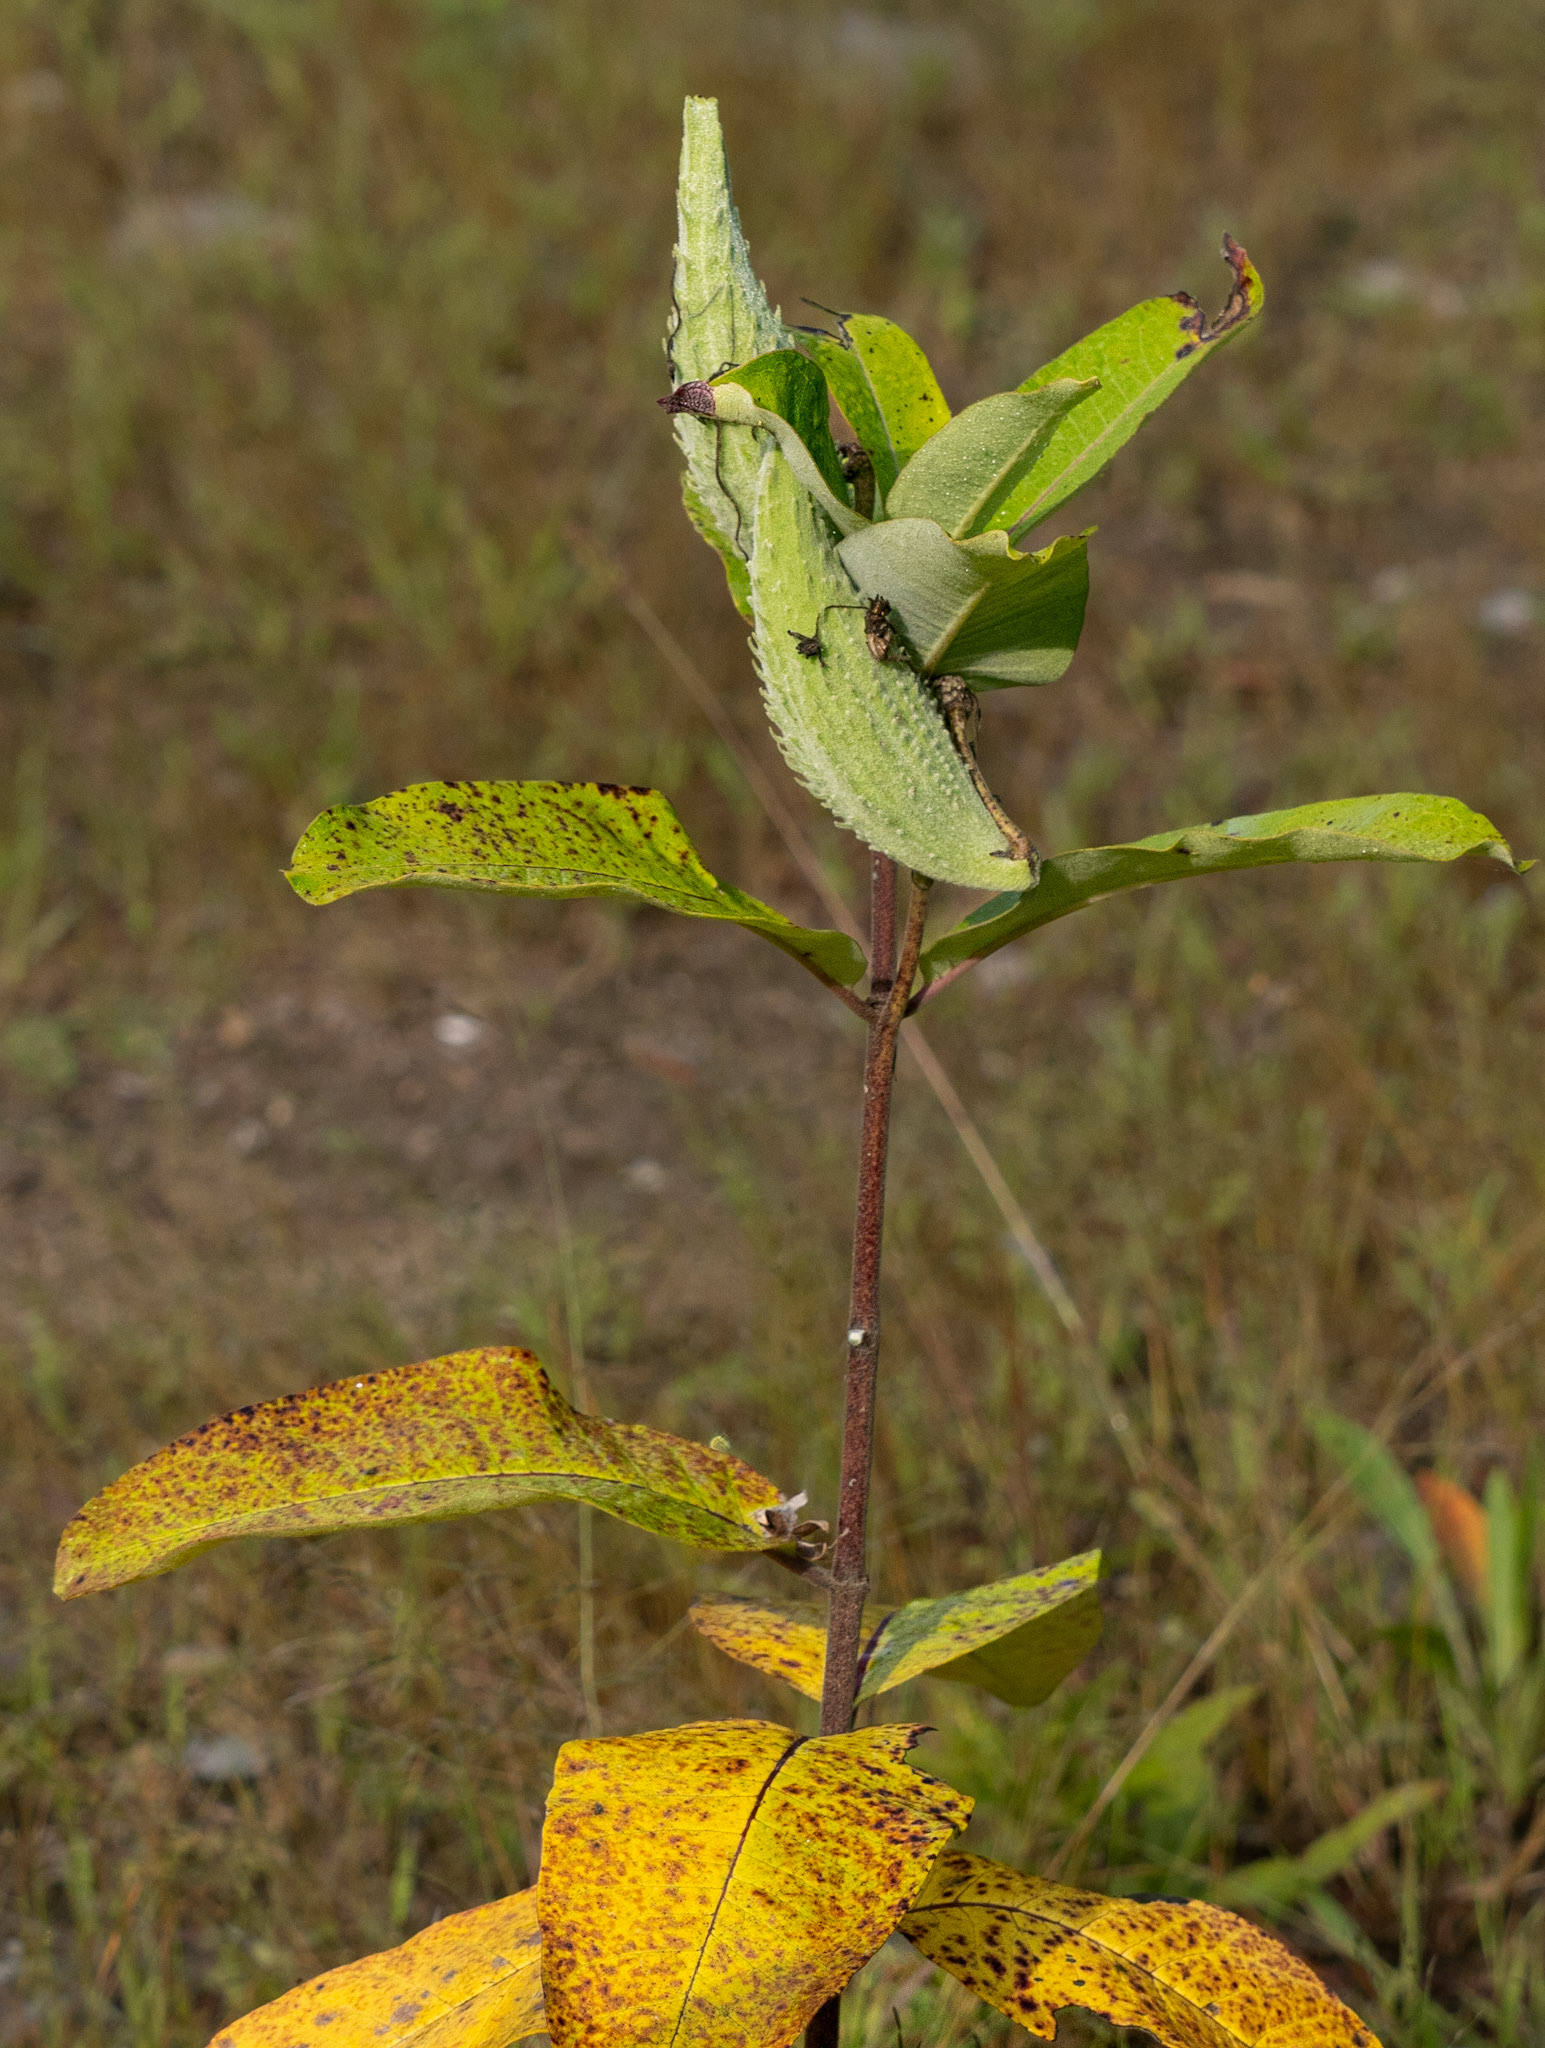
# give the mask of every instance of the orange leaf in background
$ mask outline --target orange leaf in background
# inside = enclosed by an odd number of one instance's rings
[[[1456,1580],[1476,1600],[1485,1599],[1489,1572],[1489,1526],[1485,1508],[1466,1489],[1430,1470],[1416,1474],[1415,1483],[1443,1554]]]
[[[536,1889],[442,1919],[400,1946],[330,1970],[228,2026],[210,2044],[210,2048],[373,2048],[502,2048],[544,2029]]]

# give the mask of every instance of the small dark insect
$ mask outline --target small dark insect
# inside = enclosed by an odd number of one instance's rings
[[[837,444],[843,477],[852,485],[853,505],[855,511],[866,520],[873,517],[876,491],[874,466],[869,451],[857,440]]]
[[[933,677],[934,687],[952,737],[982,802],[1005,837],[1007,847],[993,857],[1028,862],[1032,888],[1039,881],[1041,857],[1023,830],[1010,817],[985,780],[976,759],[974,743],[981,710],[976,694],[959,676]]]
[[[789,636],[795,640],[798,653],[806,659],[819,659],[822,655],[822,646],[819,634],[820,620],[827,611],[835,609],[855,610],[863,612],[866,645],[873,659],[882,663],[888,661],[894,651],[896,631],[892,618],[891,601],[883,596],[876,596],[862,605],[835,603],[822,607],[812,633],[804,634],[791,630]]]
[[[882,663],[889,660],[894,647],[895,633],[890,599],[877,595],[869,601],[864,613],[865,638],[868,649],[874,659]]]

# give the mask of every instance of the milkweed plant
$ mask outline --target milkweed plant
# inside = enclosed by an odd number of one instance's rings
[[[1495,827],[1455,798],[1407,794],[1348,797],[1042,857],[983,780],[973,743],[984,696],[1057,681],[1074,656],[1087,601],[1088,532],[1040,535],[1169,394],[1260,314],[1263,287],[1243,248],[1224,240],[1233,288],[1215,320],[1184,294],[1146,300],[1017,385],[952,414],[923,350],[887,318],[849,313],[820,331],[784,325],[753,271],[732,201],[715,102],[687,101],[667,361],[688,516],[723,559],[780,748],[793,774],[869,852],[870,944],[804,926],[708,872],[665,796],[655,790],[559,781],[425,783],[322,814],[298,842],[288,880],[313,905],[375,887],[428,885],[549,898],[615,897],[746,926],[813,974],[867,1030],[850,1308],[841,1333],[842,1451],[838,1494],[825,1519],[726,1450],[576,1410],[528,1351],[483,1347],[240,1408],[158,1451],[89,1500],[63,1532],[55,1587],[67,1599],[167,1572],[221,1542],[447,1518],[551,1500],[579,1502],[698,1550],[765,1558],[799,1597],[703,1598],[690,1618],[721,1651],[820,1703],[819,1735],[744,1718],[571,1742],[558,1751],[534,1887],[441,1920],[396,1949],[337,1967],[224,2029],[217,2048],[499,2048],[541,2032],[567,2048],[833,2048],[843,1988],[895,1933],[1033,2035],[1053,2038],[1058,2009],[1077,2006],[1176,2048],[1377,2048],[1369,2029],[1297,1958],[1249,1922],[1209,1903],[1101,1897],[954,1847],[973,1801],[907,1763],[918,1726],[855,1722],[856,1709],[921,1674],[982,1688],[1016,1709],[1039,1704],[1083,1661],[1100,1631],[1097,1552],[892,1609],[868,1601],[866,1524],[880,1344],[880,1264],[893,1067],[905,1020],[976,961],[1115,891],[1285,862],[1514,860]],[[950,929],[930,929],[929,889],[941,880],[991,894]]]

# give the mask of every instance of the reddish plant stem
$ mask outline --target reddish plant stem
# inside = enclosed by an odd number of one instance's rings
[[[880,1323],[880,1285],[888,1142],[897,1043],[920,953],[929,882],[913,875],[906,928],[898,960],[895,931],[897,867],[887,856],[873,854],[871,877],[871,945],[869,1015],[845,1373],[845,1406],[836,1534],[830,1567],[829,1612],[820,1730],[823,1735],[847,1733],[854,1723],[863,1612],[869,1585],[866,1568],[867,1511],[873,1452]],[[805,2048],[839,2048],[841,2000],[833,1998],[818,2010],[805,2030]]]

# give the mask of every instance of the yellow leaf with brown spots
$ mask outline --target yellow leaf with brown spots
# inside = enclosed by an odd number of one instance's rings
[[[65,1528],[56,1562],[55,1591],[66,1599],[166,1572],[215,1544],[241,1536],[309,1535],[357,1527],[443,1519],[542,1500],[575,1500],[699,1549],[754,1552],[788,1545],[791,1522],[777,1487],[728,1453],[642,1427],[578,1413],[553,1389],[539,1361],[527,1351],[482,1348],[346,1380],[234,1411],[159,1450],[92,1498]]]
[[[959,1593],[912,1602],[899,1609],[865,1608],[858,1699],[867,1700],[921,1675],[978,1685],[1011,1705],[1026,1707],[1042,1702],[1095,1645],[1102,1623],[1096,1590],[1101,1554],[1090,1552],[1060,1563]],[[815,1607],[722,1595],[697,1601],[689,1613],[694,1627],[728,1655],[790,1685],[811,1699],[821,1699],[825,1656],[825,1617]]]
[[[536,1889],[442,1919],[401,1946],[336,1968],[294,1989],[221,2031],[209,2048],[501,2048],[544,2030]]]
[[[815,2010],[882,1946],[915,1896],[939,1848],[967,1820],[973,1802],[903,1762],[920,1730],[911,1726],[873,1728],[841,1736],[808,1739],[757,1720],[698,1724],[641,1736],[573,1742],[560,1751],[544,1830],[539,1894],[548,2025],[556,2048],[785,2048]]]
[[[296,846],[287,879],[304,900],[320,906],[365,889],[392,886],[436,886],[561,899],[601,896],[640,901],[687,916],[733,921],[767,939],[829,984],[850,987],[864,972],[863,952],[847,934],[799,927],[770,906],[720,881],[706,869],[666,798],[657,791],[610,784],[532,781],[424,783],[386,794],[364,804],[337,805],[314,820]]]
[[[1197,1902],[1140,1902],[1109,1898],[1041,1880],[966,1852],[942,1854],[900,1929],[925,1955],[1031,2033],[1048,2041],[1056,2036],[1056,2011],[1071,2006],[1091,2011],[1117,2025],[1145,2028],[1165,2048],[1379,2048],[1370,2030],[1325,1988],[1313,1971],[1279,1943],[1234,1914]]]

